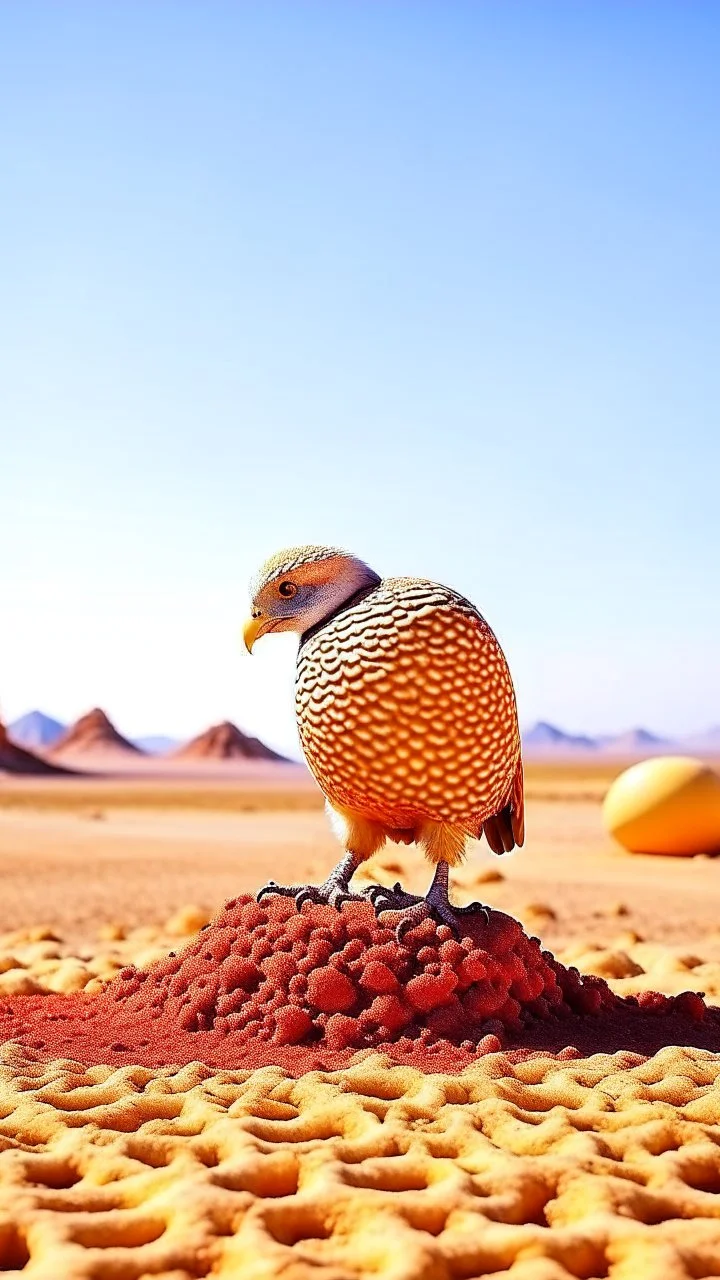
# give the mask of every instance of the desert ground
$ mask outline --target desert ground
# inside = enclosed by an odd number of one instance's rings
[[[279,768],[212,770],[199,777],[9,779],[0,780],[0,932],[47,924],[73,944],[86,945],[100,927],[117,921],[130,928],[155,925],[188,904],[211,912],[240,891],[253,891],[271,877],[281,884],[322,880],[338,857],[338,846],[324,814],[322,797],[302,770]],[[467,863],[453,875],[459,902],[479,897],[524,919],[537,916],[534,928],[553,949],[591,939],[605,945],[632,931],[654,941],[685,947],[699,945],[720,956],[720,859],[629,856],[604,833],[600,816],[601,799],[623,762],[531,762],[527,767],[527,840],[523,849],[497,859],[483,842],[472,846]],[[416,850],[388,844],[368,868],[368,878],[390,883],[399,877],[415,892],[429,883],[430,869]]]
[[[524,1280],[591,1278],[687,1280],[720,1275],[720,1053],[671,1044],[648,1060],[626,1051],[565,1060],[543,1056],[515,1063],[493,1052],[456,1077],[392,1066],[376,1053],[344,1072],[312,1072],[295,1080],[279,1068],[224,1073],[198,1064],[172,1069],[89,1067],[63,1060],[50,1062],[8,1043],[0,1067],[0,1271],[41,1280],[205,1276],[334,1280],[470,1280],[488,1275]],[[281,768],[183,777],[0,778],[0,998],[44,992],[100,991],[129,962],[143,967],[192,939],[226,899],[265,883],[322,880],[338,855],[318,793],[301,771]],[[565,963],[606,978],[618,993],[703,991],[709,1003],[720,1003],[720,859],[636,857],[616,847],[601,829],[600,801],[622,762],[532,762],[527,768],[528,836],[525,848],[500,860],[479,844],[452,880],[458,903],[479,899],[516,917]],[[372,880],[424,889],[430,870],[414,850],[388,845],[358,877],[358,889]]]

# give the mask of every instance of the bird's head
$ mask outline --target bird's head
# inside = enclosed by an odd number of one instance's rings
[[[286,549],[273,556],[265,562],[251,583],[251,614],[243,629],[244,642],[249,653],[258,637],[270,631],[295,631],[301,634],[322,621],[358,592],[380,583],[380,577],[362,561],[340,549],[318,546],[304,546]]]

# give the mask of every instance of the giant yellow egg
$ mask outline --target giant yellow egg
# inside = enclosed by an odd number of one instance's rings
[[[679,756],[650,758],[628,768],[610,786],[603,804],[603,820],[608,833],[630,852],[668,854],[690,856],[701,853],[720,852],[720,776],[699,759]]]

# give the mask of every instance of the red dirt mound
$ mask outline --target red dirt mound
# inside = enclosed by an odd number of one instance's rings
[[[601,979],[566,969],[510,916],[493,910],[488,925],[480,914],[464,916],[466,935],[458,942],[447,927],[426,919],[398,943],[393,932],[379,923],[370,904],[347,904],[340,910],[307,904],[300,914],[291,900],[272,896],[260,903],[246,895],[233,900],[185,949],[144,970],[127,968],[98,996],[20,996],[0,1002],[0,1041],[19,1041],[41,1052],[92,1064],[161,1066],[199,1060],[224,1069],[250,1069],[273,1062],[297,1075],[319,1068],[340,1070],[360,1051],[376,1050],[425,1070],[460,1070],[480,1055],[505,1048],[524,1057],[537,1049],[576,1057],[581,1052],[654,1052],[664,1044],[689,1044],[720,1049],[720,1010],[708,1009],[696,992],[670,997],[653,993],[621,1001]]]
[[[237,726],[227,720],[211,727],[172,753],[175,759],[236,760],[234,759],[283,761],[284,757],[276,753],[262,743],[259,739],[245,735]]]
[[[131,753],[138,756],[144,754],[132,743],[119,733],[104,711],[97,707],[83,716],[67,729],[47,753],[53,757],[69,755],[93,754],[99,752],[116,752]]]
[[[488,925],[481,914],[466,917],[467,934],[458,942],[446,926],[427,920],[407,934],[401,945],[378,921],[370,904],[347,903],[341,910],[309,904],[298,914],[291,899],[271,897],[260,903],[244,895],[232,901],[190,945],[143,971],[128,966],[99,996],[28,996],[0,1002],[0,1040],[20,1040],[32,1049],[86,1063],[164,1065],[200,1060],[212,1066],[243,1069],[274,1062],[296,1074],[316,1068],[336,1069],[347,1065],[358,1051],[376,1049],[426,1070],[460,1070],[479,1055],[509,1047],[526,1055],[538,1047],[576,1057],[579,1052],[623,1048],[642,1053],[672,1042],[720,1048],[720,1011],[708,1009],[696,992],[672,998],[655,994],[635,1000],[616,997],[602,979],[566,969],[511,917],[493,910]]]

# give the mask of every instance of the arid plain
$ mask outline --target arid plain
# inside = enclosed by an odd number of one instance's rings
[[[391,1066],[376,1053],[344,1072],[313,1072],[296,1080],[279,1068],[232,1072],[193,1065],[175,1069],[88,1067],[5,1045],[0,1087],[0,1271],[25,1276],[184,1280],[197,1276],[420,1280],[513,1276],[513,1280],[700,1278],[720,1275],[720,1055],[688,1045],[668,1045],[646,1061],[628,1044],[622,1052],[561,1060],[546,1055],[515,1063],[494,1052],[456,1077]],[[186,776],[0,777],[0,997],[43,992],[99,991],[128,963],[144,966],[189,942],[228,898],[254,890],[270,876],[280,882],[323,879],[338,854],[317,790],[299,767],[258,764],[201,770]],[[624,762],[585,759],[528,763],[528,836],[525,848],[500,860],[479,844],[452,883],[459,903],[478,898],[516,917],[565,963],[601,976],[619,993],[703,991],[709,1003],[720,1003],[720,859],[633,857],[603,833],[600,800]],[[413,848],[388,846],[357,878],[424,889],[430,871]]]

